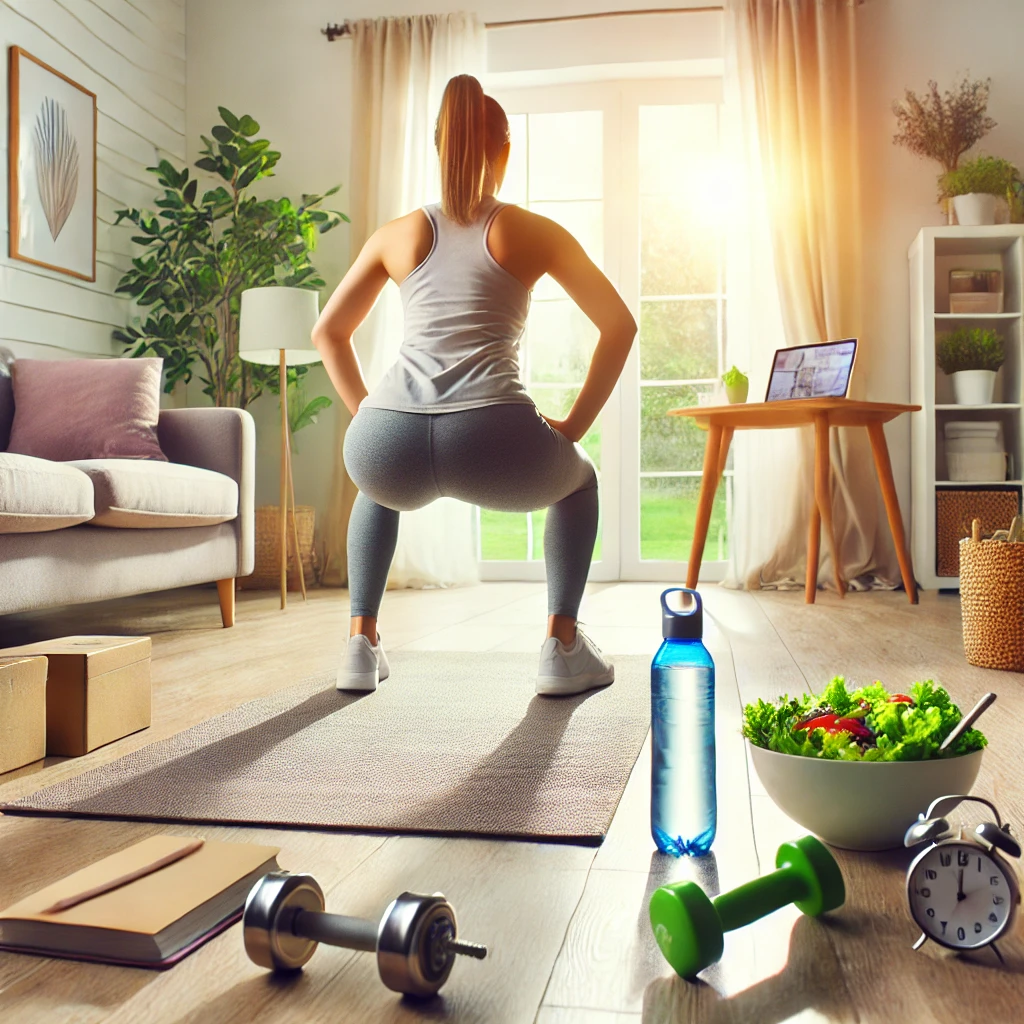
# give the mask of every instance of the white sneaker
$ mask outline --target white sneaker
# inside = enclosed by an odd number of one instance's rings
[[[389,677],[389,664],[379,636],[377,645],[373,647],[367,637],[361,634],[349,638],[337,677],[337,689],[343,691],[371,692],[376,690],[378,682],[385,680]]]
[[[573,695],[610,684],[614,681],[614,666],[608,662],[592,640],[578,626],[575,643],[568,648],[555,638],[548,638],[542,646],[536,692],[542,695]]]

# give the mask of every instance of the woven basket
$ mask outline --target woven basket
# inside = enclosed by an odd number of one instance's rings
[[[277,589],[280,584],[280,509],[276,506],[261,506],[255,509],[255,566],[252,574],[239,580],[239,589]],[[288,590],[301,590],[295,557],[292,524],[293,514],[298,535],[298,544],[307,588],[315,585],[318,579],[319,563],[314,545],[315,511],[314,506],[297,506],[295,510],[288,513]]]
[[[968,663],[982,667],[1024,672],[1024,544],[966,538],[960,541],[960,590],[965,653]]]
[[[1020,510],[1020,493],[1017,487],[1001,488],[941,488],[936,490],[936,575],[943,577],[954,577],[958,575],[960,557],[959,546],[961,539],[971,534],[973,519],[979,519],[982,535],[991,534],[994,530],[1005,527]]]

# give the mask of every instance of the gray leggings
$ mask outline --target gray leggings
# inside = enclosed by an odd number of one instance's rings
[[[435,414],[402,412],[363,407],[355,416],[344,438],[344,457],[347,471],[359,489],[348,528],[348,569],[352,616],[377,616],[397,542],[399,513],[420,508],[445,495],[492,510],[526,513],[548,507],[544,540],[549,613],[576,618],[592,557],[598,522],[598,495],[595,468],[583,449],[552,428],[531,404],[497,404],[465,411]]]

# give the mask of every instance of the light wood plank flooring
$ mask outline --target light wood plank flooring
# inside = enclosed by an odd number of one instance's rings
[[[790,907],[726,937],[725,957],[693,984],[674,977],[653,944],[645,910],[651,891],[668,879],[689,877],[718,892],[772,868],[777,844],[802,832],[774,807],[748,768],[739,729],[741,702],[820,686],[835,673],[904,687],[913,679],[935,677],[965,706],[990,688],[1001,698],[983,722],[991,744],[975,791],[992,797],[1013,823],[1024,828],[1021,738],[1024,676],[969,668],[962,657],[958,600],[924,593],[920,607],[910,607],[903,594],[820,594],[816,606],[806,606],[800,593],[751,595],[709,586],[707,640],[718,668],[719,834],[711,856],[675,862],[654,853],[648,830],[648,750],[637,763],[607,840],[598,850],[528,843],[13,818],[0,818],[0,907],[113,850],[159,831],[279,844],[283,867],[312,873],[323,883],[331,910],[374,917],[402,889],[443,890],[457,907],[462,934],[492,947],[486,962],[459,962],[441,998],[425,1006],[397,999],[377,981],[372,956],[323,948],[296,980],[275,981],[246,960],[237,926],[168,972],[157,973],[0,954],[0,1020],[16,1022],[381,1022],[425,1019],[496,1024],[663,1024],[667,1022],[1004,1022],[1024,1020],[1024,939],[1003,943],[1008,965],[1000,969],[989,953],[961,961],[932,949],[910,950],[917,933],[905,909],[903,875],[909,858],[903,851],[873,855],[836,852],[847,879],[848,903],[828,921],[805,919]],[[154,726],[82,758],[36,764],[0,778],[0,799],[12,799],[336,665],[347,615],[347,592],[319,590],[280,613],[273,593],[241,593],[236,628],[220,629],[215,590],[197,589],[0,619],[0,646],[83,631],[153,635]],[[381,626],[387,647],[411,650],[538,650],[546,606],[542,585],[509,583],[454,590],[388,593]],[[660,641],[657,584],[607,584],[590,587],[583,614],[592,635],[609,654],[652,654]]]

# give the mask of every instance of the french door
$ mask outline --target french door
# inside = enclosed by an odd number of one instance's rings
[[[723,180],[719,148],[720,81],[716,79],[584,83],[496,92],[509,115],[512,141],[509,168],[499,198],[522,205],[567,227],[617,288],[639,324],[639,333],[615,392],[582,444],[598,468],[601,510],[599,534],[590,576],[591,580],[682,580],[692,537],[702,467],[704,434],[690,421],[666,416],[670,408],[695,404],[710,395],[723,368],[725,330]],[[583,381],[598,332],[556,283],[545,277],[535,289],[521,353],[524,382],[543,414],[565,416]],[[542,579],[544,511],[527,515],[479,511],[480,576],[485,579]],[[728,553],[728,516],[731,488],[731,466],[716,498],[701,574],[703,579],[721,579]]]

